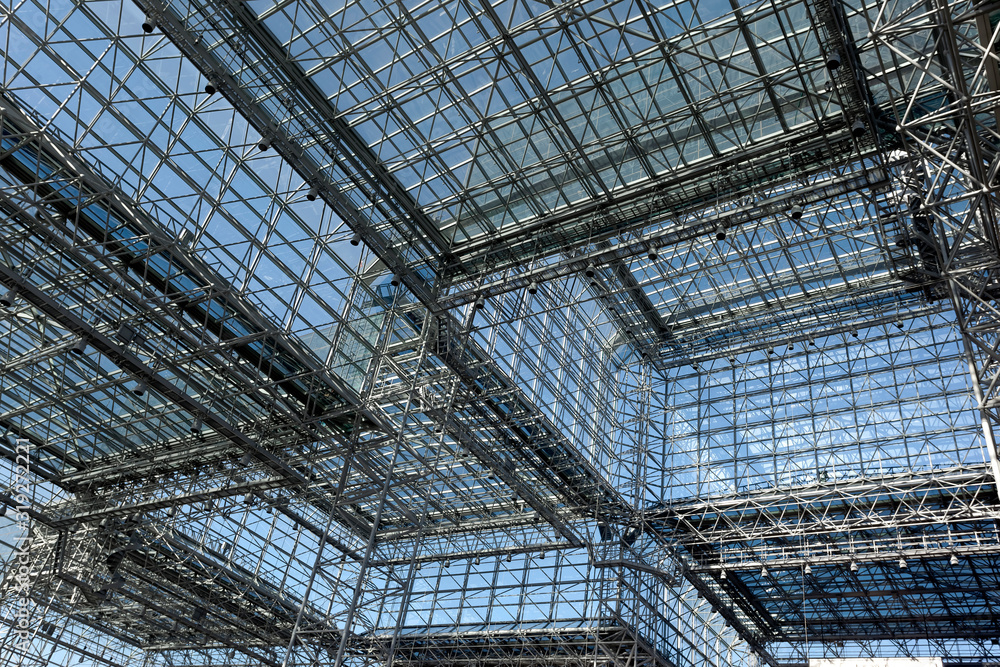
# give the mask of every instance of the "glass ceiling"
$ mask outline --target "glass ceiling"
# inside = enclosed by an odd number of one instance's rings
[[[760,574],[760,559],[792,548],[788,535],[730,539],[727,558],[752,565],[720,579],[717,552],[693,538],[726,502],[857,486],[876,496],[885,480],[988,476],[989,458],[951,305],[922,278],[935,268],[909,236],[899,138],[888,120],[898,93],[914,87],[905,63],[887,61],[869,39],[878,4],[781,1],[343,3],[181,0],[148,4],[157,29],[145,34],[141,8],[116,0],[81,3],[25,0],[0,16],[3,136],[0,140],[0,280],[19,289],[0,323],[0,426],[32,442],[41,498],[33,552],[44,575],[35,595],[52,630],[36,636],[33,664],[128,664],[141,652],[151,664],[311,665],[388,660],[417,667],[441,658],[472,666],[483,655],[611,666],[633,651],[648,665],[755,664],[770,641],[787,661],[842,652],[844,645],[808,644],[797,624],[823,616],[825,607],[785,600],[807,590],[799,565],[768,564],[776,576]],[[970,584],[978,578],[993,592],[996,535],[976,524],[977,552],[949,576],[923,580],[922,604],[991,614],[993,601]],[[803,527],[801,549],[837,549],[811,583],[829,593],[849,570],[850,529],[818,537]],[[906,531],[886,520],[857,539],[946,534],[957,519],[935,515]],[[861,640],[849,650],[897,655],[939,651],[931,641],[915,649],[887,640],[876,649]],[[872,564],[862,570],[871,585],[903,589],[913,582]],[[11,518],[0,517],[6,572],[15,546]],[[861,610],[850,623],[891,623],[891,618]],[[961,643],[950,648],[958,659],[986,645]],[[825,58],[839,49],[846,64],[831,72]],[[943,568],[948,554],[934,551],[926,568]],[[919,107],[929,114],[942,102],[928,94]],[[83,334],[87,354],[70,351]]]

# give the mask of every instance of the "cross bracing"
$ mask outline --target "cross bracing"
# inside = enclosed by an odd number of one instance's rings
[[[0,487],[4,628],[24,601],[13,584],[18,546],[30,553],[32,625],[26,650],[5,630],[2,664],[295,665],[334,664],[805,665],[811,657],[940,656],[950,665],[981,665],[995,659],[997,531],[996,275],[997,13],[990,3],[799,1],[341,3],[111,0],[97,3],[14,3],[0,11],[3,60],[0,281],[4,298],[0,455],[13,486],[19,445],[29,447],[33,499],[26,533],[14,524],[17,490]]]

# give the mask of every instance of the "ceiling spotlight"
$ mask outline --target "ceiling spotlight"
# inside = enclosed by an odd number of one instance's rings
[[[82,356],[86,352],[87,342],[85,337],[81,335],[76,340],[70,348],[70,352],[78,356]]]
[[[261,137],[257,145],[258,148],[261,152],[266,151],[271,147],[271,140],[266,137]]]
[[[592,263],[587,266],[585,270],[585,274],[587,278],[592,278],[595,276],[596,272],[595,266]]]
[[[485,308],[485,302],[484,298],[480,297],[478,298],[477,298],[474,305],[476,309],[481,309]]]
[[[353,246],[357,246],[361,243],[361,238],[360,234],[356,233],[352,236],[352,237],[350,241],[351,245]]]
[[[736,358],[731,356],[731,357],[728,358],[728,360],[732,365],[736,365],[737,361],[737,359]]]
[[[169,507],[166,513],[168,518],[173,518],[176,514],[176,507]]]
[[[146,393],[147,386],[144,382],[140,381],[132,388],[132,393],[137,396],[142,396]]]
[[[510,563],[511,561],[512,563],[512,555],[511,553],[507,553],[506,556],[506,562]]]
[[[480,557],[476,556],[474,560],[474,564],[478,566],[481,562]]]
[[[853,338],[858,338],[859,336],[859,334],[857,330],[856,329],[852,329],[850,333]]]
[[[204,87],[204,92],[209,95],[214,95],[217,91],[216,87],[212,82],[207,82]]]
[[[399,275],[397,274],[393,274],[392,278],[390,279],[390,283],[392,287],[397,287],[401,284],[401,279]]]
[[[254,500],[253,495],[252,493],[246,493],[243,499],[243,503],[246,505],[252,505]]]
[[[851,130],[852,134],[855,138],[859,138],[863,136],[867,132],[867,128],[864,122],[861,118],[857,118],[851,125]]]
[[[249,452],[245,452],[242,456],[240,460],[241,466],[245,467],[249,466],[252,462],[253,458]]]
[[[817,344],[814,338],[810,337],[808,341],[808,343],[809,345],[814,347],[818,345]]]
[[[850,571],[852,572],[856,572],[860,569],[856,561],[851,561],[850,566]]]
[[[318,198],[319,190],[318,186],[313,185],[310,189],[306,195],[306,199],[309,201],[314,201]]]
[[[765,577],[765,578],[769,576],[769,573],[766,567],[767,566],[763,567],[762,568],[760,575],[761,577]]]
[[[727,234],[724,228],[720,226],[720,227],[716,228],[715,235],[717,241],[722,241],[726,239]]]
[[[833,71],[840,67],[841,63],[841,57],[839,52],[835,51],[827,56],[826,63],[827,68],[831,71]]]
[[[531,295],[537,294],[538,290],[538,285],[536,281],[531,281],[527,289],[528,293]]]
[[[147,15],[141,26],[144,33],[151,33],[155,30],[156,26],[156,20],[152,17]]]
[[[444,567],[446,568],[450,568],[451,564],[451,562],[450,560],[446,560],[444,563]]]
[[[776,352],[775,351],[774,347],[769,347],[767,351],[768,354],[772,355]]]
[[[791,342],[789,342],[787,348],[789,350],[794,350],[794,344]]]
[[[900,330],[904,329],[904,325],[901,320],[897,320],[895,323],[896,328]]]
[[[900,570],[904,570],[908,567],[905,559],[904,558],[900,558],[898,562],[898,567]]]
[[[803,210],[801,206],[797,204],[795,204],[790,207],[788,212],[790,217],[794,220],[800,220],[803,216]]]
[[[203,424],[203,420],[201,416],[197,416],[192,424],[191,423],[190,429],[191,433],[197,434],[201,432]]]
[[[812,573],[812,569],[810,564],[806,564],[804,568],[804,574],[807,575],[811,575]]]
[[[727,578],[727,573],[725,569],[721,569],[720,572],[720,577],[718,577],[722,580],[726,580]]]
[[[952,554],[949,560],[949,564],[953,566],[957,565],[959,564],[959,560],[956,554]]]
[[[648,258],[650,261],[654,261],[657,259],[658,255],[656,246],[650,244],[648,251]]]
[[[9,308],[15,303],[17,291],[16,288],[10,288],[0,299],[0,307]]]

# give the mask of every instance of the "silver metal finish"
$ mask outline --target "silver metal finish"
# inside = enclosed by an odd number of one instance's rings
[[[995,662],[1000,596],[1000,351],[998,181],[1000,170],[1000,9],[994,3],[893,0],[460,2],[118,0],[96,3],[17,2],[0,12],[0,428],[0,665],[293,666],[615,667],[802,666],[817,658],[937,656],[962,667]],[[17,477],[26,447],[32,498],[21,530]],[[29,642],[18,643],[16,613],[30,599]],[[17,572],[26,563],[31,585],[18,589]]]

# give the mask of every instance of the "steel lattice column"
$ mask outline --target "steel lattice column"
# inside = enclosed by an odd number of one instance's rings
[[[998,192],[996,176],[999,166],[995,107],[1000,100],[997,86],[996,31],[991,29],[988,14],[979,3],[932,1],[904,6],[890,1],[882,4],[872,26],[872,38],[883,68],[880,83],[889,89],[897,125],[905,149],[907,165],[899,169],[898,204],[909,225],[904,237],[895,240],[919,256],[925,291],[931,299],[950,298],[965,345],[986,445],[995,476],[1000,480],[996,435],[1000,420],[1000,313],[996,301],[1000,268],[1000,235],[997,230]]]

